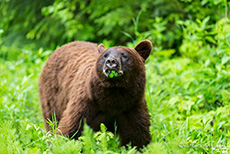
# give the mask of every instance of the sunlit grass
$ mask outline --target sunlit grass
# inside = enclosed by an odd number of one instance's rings
[[[216,95],[208,96],[206,93],[212,94],[216,88],[221,87],[221,82],[216,82],[216,84],[208,83],[207,80],[212,81],[213,76],[207,72],[203,72],[203,66],[183,57],[178,57],[174,59],[157,59],[156,55],[152,54],[146,65],[147,80],[146,93],[146,98],[149,111],[151,115],[151,125],[150,129],[152,137],[152,142],[146,147],[139,151],[130,146],[124,147],[119,147],[119,138],[110,132],[107,132],[105,126],[101,125],[101,132],[94,132],[87,126],[85,126],[83,133],[79,140],[72,140],[55,135],[56,129],[55,121],[50,123],[54,130],[50,133],[45,132],[40,106],[38,94],[38,80],[41,69],[49,54],[43,51],[38,51],[41,53],[31,52],[22,52],[16,60],[6,60],[0,59],[0,121],[0,153],[98,153],[160,153],[229,153],[228,148],[230,133],[228,129],[230,125],[229,121],[230,109],[228,91],[224,91],[220,92],[224,106],[217,106],[213,101]],[[208,89],[209,85],[213,89]],[[28,58],[21,58],[24,56]]]

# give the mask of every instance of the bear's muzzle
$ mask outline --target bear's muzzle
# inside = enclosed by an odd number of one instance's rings
[[[121,63],[121,62],[120,58],[118,58],[114,56],[109,56],[105,61],[104,65],[103,70],[104,75],[109,78],[114,78],[122,76],[123,74]]]

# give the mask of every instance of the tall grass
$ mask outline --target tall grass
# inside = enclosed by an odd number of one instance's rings
[[[226,128],[229,124],[228,119],[230,110],[228,105],[224,107],[217,107],[213,110],[196,109],[199,105],[200,101],[204,101],[204,93],[199,93],[195,91],[197,89],[186,89],[189,80],[195,78],[200,72],[193,61],[182,57],[174,59],[167,59],[163,61],[152,54],[146,65],[147,79],[146,98],[151,118],[151,125],[150,129],[152,137],[152,142],[146,147],[139,151],[130,146],[124,147],[119,147],[119,137],[111,133],[106,131],[106,127],[102,123],[100,132],[94,132],[87,126],[84,127],[83,135],[77,141],[58,136],[52,133],[46,133],[41,114],[38,95],[38,80],[41,69],[49,54],[44,51],[39,51],[37,55],[23,50],[15,60],[7,59],[9,60],[0,59],[0,96],[1,94],[0,103],[0,153],[124,153],[122,154],[142,153],[228,153],[229,149],[228,146],[230,133]],[[198,88],[203,84],[197,84]],[[191,84],[196,84],[193,80]],[[56,125],[52,122],[51,125]]]
[[[129,145],[125,147],[118,146],[120,141],[118,136],[107,131],[105,126],[102,123],[100,132],[94,132],[87,126],[84,127],[83,133],[79,140],[72,140],[56,135],[55,133],[56,126],[54,121],[49,123],[53,126],[54,132],[48,133],[45,131],[39,103],[38,90],[38,80],[41,70],[51,51],[44,51],[42,48],[37,51],[32,48],[0,47],[0,149],[0,153],[74,153],[120,153],[124,154],[143,153],[165,153],[169,154],[180,153],[229,153],[230,121],[230,87],[229,83],[230,79],[230,67],[229,63],[230,59],[229,44],[230,37],[229,33],[230,27],[226,22],[229,19],[221,19],[215,25],[207,26],[208,18],[203,19],[205,20],[196,22],[188,21],[179,23],[183,28],[183,41],[179,51],[181,55],[177,55],[175,49],[171,49],[163,50],[159,48],[154,48],[154,51],[146,62],[147,83],[146,88],[146,99],[151,119],[150,132],[152,136],[152,140],[150,144],[139,151]],[[163,26],[160,19],[156,24],[156,27]],[[128,46],[133,47],[134,43],[128,43]],[[209,36],[214,35],[213,40]],[[213,44],[207,43],[211,40]],[[107,41],[107,46],[109,46],[109,41]]]

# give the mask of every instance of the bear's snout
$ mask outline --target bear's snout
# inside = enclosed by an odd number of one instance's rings
[[[116,69],[116,68],[119,64],[118,60],[114,57],[110,57],[105,61],[105,65],[110,69]]]
[[[109,56],[105,61],[103,69],[103,72],[106,77],[110,78],[121,77],[119,76],[123,75],[122,67],[121,65],[121,61],[119,57],[111,56]]]

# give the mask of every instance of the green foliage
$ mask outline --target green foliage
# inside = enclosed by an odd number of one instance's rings
[[[0,7],[0,100],[0,153],[120,153],[124,154],[143,153],[229,153],[230,121],[230,37],[230,22],[229,13],[230,3],[226,0],[171,0],[117,1],[113,0],[109,1],[98,0],[84,1],[75,0],[69,1],[54,0],[50,1],[32,1],[0,0]],[[40,109],[38,91],[38,79],[42,68],[53,49],[69,41],[78,40],[101,42],[107,47],[117,44],[133,47],[144,38],[152,41],[154,49],[146,63],[147,84],[146,89],[146,99],[151,119],[150,132],[152,136],[152,142],[139,151],[129,145],[123,147],[119,146],[120,141],[118,136],[107,131],[105,125],[101,123],[101,131],[93,132],[86,124],[79,140],[72,140],[56,135],[57,123],[49,121],[54,131],[49,133],[45,131]]]
[[[227,0],[157,0],[131,1],[133,0],[122,1],[110,0],[109,2],[102,0],[98,0],[82,1],[78,0],[64,1],[60,0],[42,1],[43,2],[26,0],[21,1],[13,0],[2,0],[0,3],[0,18],[2,19],[0,25],[0,38],[3,37],[0,41],[9,46],[13,44],[19,45],[24,44],[28,44],[36,42],[36,46],[45,46],[54,49],[58,45],[75,40],[79,40],[92,41],[98,43],[110,40],[112,45],[117,45],[124,44],[128,42],[140,39],[148,39],[152,41],[155,47],[163,49],[174,48],[180,48],[183,32],[177,21],[191,19],[185,23],[197,21],[202,21],[209,16],[210,23],[214,23],[219,19],[226,16],[226,7],[228,4]],[[207,37],[203,39],[210,39],[207,41],[211,41],[212,37]]]
[[[47,153],[61,154],[66,153],[70,154],[74,154],[81,153],[82,147],[82,143],[80,141],[70,140],[66,138],[62,137],[58,137],[57,139],[57,137],[53,140],[52,141],[52,147],[50,151]]]
[[[110,78],[117,77],[118,77],[118,72],[114,70],[113,69],[109,75]]]

